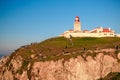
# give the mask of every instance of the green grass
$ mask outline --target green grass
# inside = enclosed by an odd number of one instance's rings
[[[17,73],[18,73],[22,74],[24,70],[27,70],[27,68],[29,61],[23,61],[22,67],[19,69],[18,69]]]
[[[15,53],[14,51],[14,55],[17,54],[21,56],[25,59],[27,59],[31,56],[29,55],[36,54],[34,55],[43,54],[41,55],[48,57],[46,58],[40,58],[38,57],[39,59],[35,61],[41,60],[45,61],[46,60],[57,60],[62,58],[67,59],[73,57],[75,57],[82,54],[83,53],[78,54],[74,54],[68,55],[67,56],[62,54],[63,50],[65,52],[73,53],[71,52],[79,51],[83,51],[83,49],[88,50],[95,50],[97,48],[101,49],[106,48],[115,48],[115,45],[119,45],[120,47],[120,38],[116,37],[106,37],[100,38],[90,37],[74,38],[70,39],[72,40],[68,39],[67,39],[63,37],[58,37],[54,38],[51,38],[43,41],[39,43],[35,43],[31,45],[29,45],[23,48],[19,48]],[[94,57],[96,54],[96,52],[94,56],[94,53],[92,56]],[[71,44],[71,40],[73,44],[72,46]],[[13,54],[12,55],[13,57]],[[60,56],[57,56],[58,55]]]
[[[75,58],[80,55],[85,61],[87,56],[92,56],[93,60],[98,53],[94,52],[93,53],[89,52],[86,52],[89,50],[94,51],[96,49],[113,48],[117,45],[120,47],[120,38],[116,37],[107,37],[99,38],[91,37],[87,37],[77,38],[67,39],[63,37],[57,37],[55,38],[51,38],[38,43],[36,43],[21,47],[14,52],[10,55],[10,59],[7,61],[6,66],[9,66],[10,62],[14,57],[21,56],[23,59],[22,67],[17,71],[18,73],[22,74],[23,71],[28,69],[27,68],[28,64],[34,65],[33,64],[34,62],[41,61],[51,61],[51,60],[55,61],[60,59],[64,59],[64,61],[63,62],[70,59],[71,58]],[[98,79],[101,80],[115,80],[120,79],[120,73],[110,73],[110,74],[105,77],[106,78]],[[31,77],[31,70],[28,70],[28,74],[29,80]],[[35,55],[35,58],[31,59],[31,55]],[[119,50],[116,50],[115,53],[116,55],[119,51],[120,52]],[[71,43],[72,40],[73,46]],[[113,77],[116,76],[117,76],[117,78]],[[109,53],[105,53],[103,54],[107,54]],[[112,74],[112,78],[110,77]],[[41,54],[42,56],[39,55]],[[119,59],[118,61],[120,61]],[[71,54],[68,54],[69,53]]]

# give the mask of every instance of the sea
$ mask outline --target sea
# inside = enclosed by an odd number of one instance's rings
[[[0,54],[0,58],[4,57],[2,56],[8,56],[4,54]]]

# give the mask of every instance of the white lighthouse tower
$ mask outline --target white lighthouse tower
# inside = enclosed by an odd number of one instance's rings
[[[76,16],[74,24],[74,31],[77,32],[81,32],[82,31],[81,28],[81,24],[78,16]]]

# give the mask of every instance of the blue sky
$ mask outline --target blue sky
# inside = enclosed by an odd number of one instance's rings
[[[71,29],[73,29],[73,24],[75,16],[79,16],[82,24],[82,28],[83,30],[86,29],[90,30],[95,28],[99,26],[108,27],[109,27],[116,31],[116,33],[120,33],[120,0],[0,0],[0,54],[9,54],[16,49],[23,45],[25,45],[29,44],[33,42],[39,42],[48,38],[52,37],[57,36],[62,33],[66,30]]]

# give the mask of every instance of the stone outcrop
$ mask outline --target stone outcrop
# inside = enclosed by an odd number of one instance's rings
[[[68,60],[61,59],[54,61],[53,60],[49,61],[36,61],[32,62],[26,61],[25,63],[25,59],[24,59],[20,56],[16,56],[12,57],[12,59],[8,56],[9,57],[5,57],[0,60],[0,80],[97,80],[97,79],[105,77],[108,73],[113,72],[120,72],[120,64],[119,59],[120,53],[116,54],[112,52],[114,52],[114,49],[101,49],[103,50],[95,51],[93,52],[98,52],[98,54],[94,57],[93,57],[89,55],[84,58],[85,57],[81,56],[80,55],[75,58],[71,58]],[[105,51],[111,53],[108,55],[109,54],[104,54]],[[95,54],[91,52],[93,51],[88,51],[92,53],[89,54]],[[33,55],[32,58],[33,59],[34,59]]]

